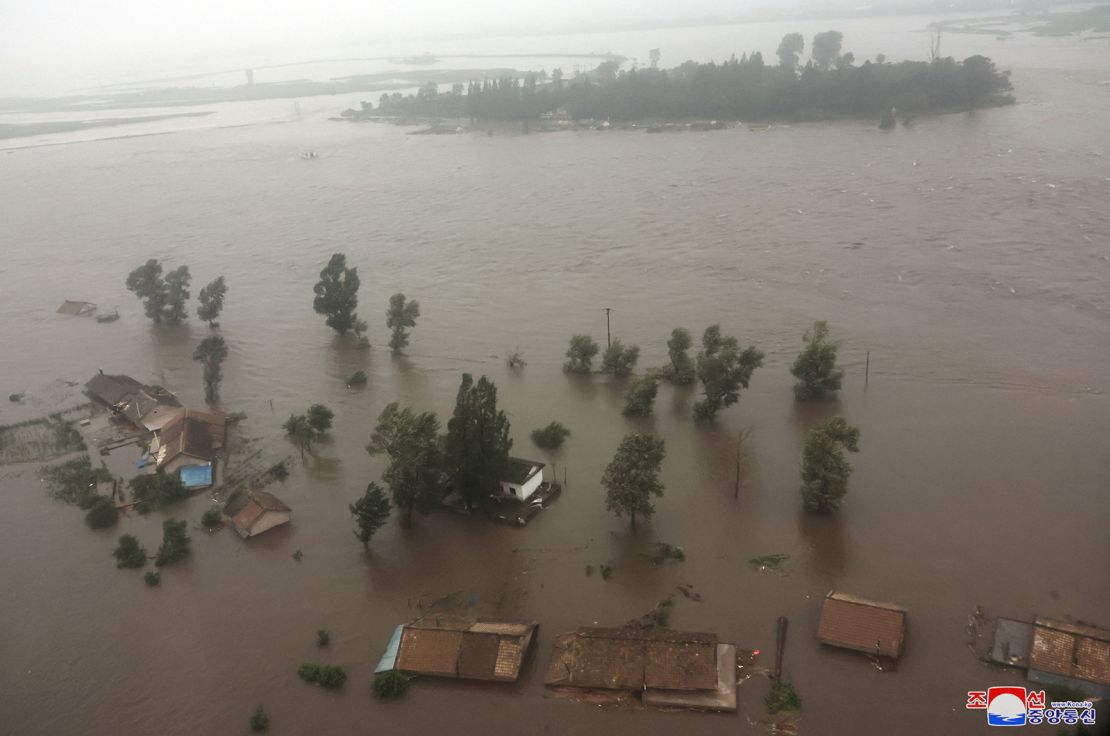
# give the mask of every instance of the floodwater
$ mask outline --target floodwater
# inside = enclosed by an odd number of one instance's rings
[[[0,391],[28,391],[27,405],[1,407],[5,424],[79,402],[79,384],[99,368],[165,384],[192,406],[204,404],[199,368],[189,357],[208,327],[153,328],[123,285],[127,271],[151,257],[193,270],[194,290],[221,273],[231,286],[220,331],[230,344],[221,408],[249,414],[238,435],[273,461],[292,453],[279,431],[285,417],[319,401],[337,410],[334,438],[273,490],[294,508],[294,524],[249,542],[199,529],[204,497],[172,512],[190,519],[193,554],[153,591],[110,558],[118,533],[134,533],[153,550],[163,515],[125,519],[111,534],[90,532],[77,511],[48,500],[31,465],[0,467],[0,581],[0,715],[6,732],[56,734],[241,734],[256,705],[265,705],[275,734],[438,731],[529,734],[760,733],[765,678],[742,684],[740,716],[610,710],[546,698],[542,682],[553,634],[582,625],[617,624],[642,614],[682,583],[692,585],[704,602],[677,597],[672,626],[714,632],[771,660],[776,615],[791,619],[785,666],[803,700],[802,733],[973,734],[984,730],[982,716],[964,711],[965,691],[1022,680],[979,663],[964,641],[973,608],[1016,617],[1069,616],[1110,625],[1110,398],[1110,230],[1109,55],[1103,42],[953,37],[948,42],[1006,59],[1022,104],[1003,109],[925,119],[886,134],[859,122],[654,136],[618,131],[515,136],[408,137],[402,127],[332,123],[312,114],[299,121],[15,150],[1,155]],[[554,463],[569,485],[560,500],[523,530],[438,512],[406,530],[391,521],[363,555],[346,509],[384,465],[363,451],[378,412],[392,400],[448,417],[462,372],[490,375],[512,420],[516,453]],[[568,336],[583,332],[605,340],[604,307],[611,307],[613,336],[642,347],[641,367],[664,363],[670,328],[714,323],[768,354],[739,403],[705,426],[690,420],[695,391],[661,387],[654,419],[625,420],[619,381],[565,376],[560,369]],[[540,638],[520,683],[511,687],[422,680],[398,703],[382,704],[370,695],[369,677],[394,627],[445,595],[479,612],[540,620]],[[879,672],[862,657],[821,647],[814,639],[820,598],[833,588],[909,608],[908,648],[896,672]],[[665,492],[652,523],[635,531],[606,511],[598,479],[625,431],[651,431],[666,440]],[[802,514],[797,473],[805,432],[834,413],[860,427],[863,437],[847,502],[836,518]],[[362,275],[360,314],[371,324],[371,351],[334,337],[311,308],[311,286],[334,251],[344,251]],[[848,374],[838,402],[795,406],[788,368],[812,320],[830,321]],[[404,358],[388,355],[383,310],[398,290],[420,301],[423,313]],[[344,693],[328,694],[297,680],[295,668],[314,659],[343,665],[350,675]],[[121,307],[112,325],[52,313],[65,297]],[[573,433],[556,456],[532,447],[529,432],[555,418]],[[654,566],[639,555],[657,540],[684,547],[686,562]],[[744,484],[733,498],[736,436],[749,428]],[[774,552],[791,555],[783,574],[754,570],[747,559]],[[521,374],[510,373],[503,356],[518,346],[529,362]],[[347,390],[342,379],[358,368],[371,376],[365,390]],[[330,650],[315,649],[317,628],[333,632]],[[611,581],[583,570],[611,564]]]

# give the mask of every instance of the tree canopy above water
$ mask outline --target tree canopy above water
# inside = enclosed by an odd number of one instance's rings
[[[416,95],[382,95],[378,109],[379,114],[469,118],[473,120],[529,120],[565,108],[570,118],[621,121],[693,118],[734,120],[866,118],[875,119],[893,107],[903,114],[954,111],[1013,102],[1009,72],[998,72],[990,59],[976,54],[960,62],[950,57],[932,60],[888,63],[884,59],[856,65],[852,51],[841,53],[843,34],[836,30],[816,34],[811,43],[812,60],[797,71],[805,42],[799,33],[786,34],[778,50],[779,65],[767,65],[759,51],[720,63],[686,62],[673,69],[643,68],[621,71],[610,61],[565,83],[561,74],[547,83],[538,74],[472,81],[465,90],[458,84],[452,92],[440,93],[434,84],[425,85]]]
[[[314,309],[317,313],[326,315],[326,324],[341,335],[358,328],[360,324],[356,311],[358,303],[358,291],[360,284],[357,268],[347,268],[345,254],[335,253],[320,274],[320,279],[314,287]]]

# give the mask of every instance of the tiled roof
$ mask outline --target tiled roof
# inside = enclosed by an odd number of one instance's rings
[[[1110,685],[1110,631],[1093,627],[1039,618],[1035,620],[1029,665],[1031,669],[1086,680],[1103,685]]]
[[[862,652],[896,658],[901,654],[904,641],[906,612],[901,608],[892,604],[870,601],[831,591],[825,598],[817,635],[821,642]]]

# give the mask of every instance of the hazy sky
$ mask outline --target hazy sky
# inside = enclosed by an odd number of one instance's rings
[[[0,0],[0,95],[14,87],[45,86],[66,88],[87,82],[90,74],[112,75],[122,69],[148,65],[152,70],[192,65],[208,56],[283,55],[335,43],[351,47],[383,40],[411,39],[421,51],[419,41],[453,35],[493,35],[525,32],[562,31],[588,27],[717,16],[734,17],[770,6],[783,5],[767,0],[560,0],[556,2],[485,0],[311,0]]]

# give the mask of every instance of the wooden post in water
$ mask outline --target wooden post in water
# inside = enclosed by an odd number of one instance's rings
[[[865,388],[868,384],[869,380],[869,366],[870,352],[868,351],[866,355],[865,370]]]
[[[606,312],[607,326],[607,347],[611,347],[611,339],[610,320],[610,316],[611,308],[606,307],[604,310]]]
[[[788,620],[785,616],[779,616],[777,620],[776,645],[775,664],[772,677],[776,679],[781,678],[782,668],[782,663],[785,645]]]
[[[734,500],[738,501],[739,497],[741,470],[741,449],[744,436],[742,431],[738,436],[738,441],[736,453],[735,483],[734,496]]]

